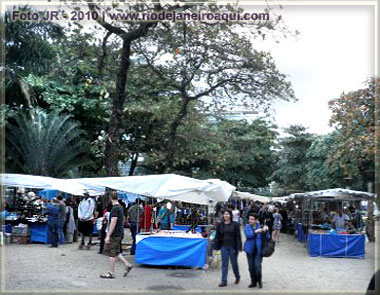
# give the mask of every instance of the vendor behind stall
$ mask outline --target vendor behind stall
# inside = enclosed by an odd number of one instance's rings
[[[349,234],[357,234],[358,232],[358,231],[353,224],[354,223],[350,220],[347,221],[346,229]]]
[[[333,223],[335,229],[345,229],[346,225],[346,221],[350,219],[349,218],[345,213],[344,215],[342,210],[340,210],[339,213],[334,216]]]

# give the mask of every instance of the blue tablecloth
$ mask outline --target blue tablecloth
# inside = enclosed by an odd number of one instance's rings
[[[186,230],[184,231],[188,230],[188,228],[192,225],[181,225],[173,224],[172,229],[173,230]],[[200,233],[202,232],[201,228],[198,226],[197,228],[196,226],[196,231]]]
[[[48,242],[48,227],[46,223],[42,223],[44,224],[34,224],[30,226],[30,242],[41,242],[47,244]]]
[[[148,236],[136,243],[136,251],[135,262],[138,263],[152,265],[169,265],[178,266],[199,267],[203,267],[206,262],[207,239],[203,238],[187,238],[165,237]]]
[[[309,255],[312,256],[335,257],[341,257],[364,258],[365,256],[365,235],[350,235],[346,234],[342,235],[338,234],[319,234],[309,233],[308,244]]]

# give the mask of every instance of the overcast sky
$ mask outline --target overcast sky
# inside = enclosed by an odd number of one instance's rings
[[[287,75],[292,84],[299,102],[293,103],[276,103],[274,118],[279,127],[285,127],[296,123],[309,127],[310,132],[324,134],[332,130],[328,125],[331,114],[326,103],[331,99],[339,97],[341,93],[356,90],[365,86],[365,82],[369,77],[374,76],[375,64],[374,56],[375,52],[374,21],[374,9],[370,6],[303,6],[285,6],[280,12],[285,22],[291,29],[300,31],[300,36],[284,39],[278,44],[271,40],[256,43],[256,48],[270,50],[280,71]]]

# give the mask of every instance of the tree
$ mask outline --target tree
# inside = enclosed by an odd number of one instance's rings
[[[88,150],[88,146],[82,139],[82,131],[79,124],[71,120],[70,116],[55,112],[47,113],[41,109],[37,109],[29,112],[18,112],[13,116],[9,118],[6,127],[7,136],[6,139],[7,143],[6,156],[7,165],[6,166],[7,172],[13,172],[44,176],[57,177],[67,176],[72,170],[79,169],[90,163],[86,158],[86,154]]]
[[[306,154],[306,162],[307,160],[306,169],[307,173],[306,178],[306,183],[310,191],[311,190],[320,190],[337,187],[345,187],[342,170],[338,167],[334,167],[329,160],[330,155],[332,150],[336,144],[336,138],[338,134],[334,131],[333,133],[326,135],[319,136],[315,138]]]
[[[366,88],[344,94],[344,92],[338,99],[330,100],[329,106],[333,113],[331,118],[330,123],[337,130],[336,143],[330,154],[329,161],[336,167],[343,169],[345,177],[352,178],[355,182],[355,179],[362,183],[361,189],[366,190],[365,182],[359,180],[365,179],[368,171],[374,171],[375,143],[375,94],[380,90],[379,83],[379,79],[371,79],[367,84]],[[373,181],[373,179],[366,179],[368,180]]]
[[[222,173],[218,173],[219,177],[238,187],[253,188],[258,188],[267,186],[269,182],[269,178],[272,173],[276,162],[276,156],[274,152],[275,142],[277,136],[276,127],[261,119],[257,119],[249,124],[246,120],[236,121],[223,120],[219,125],[219,134],[222,134],[223,147],[226,159]]]
[[[246,108],[268,110],[272,100],[277,99],[290,100],[295,98],[290,83],[286,81],[286,77],[277,70],[269,53],[257,51],[253,49],[252,39],[236,32],[236,26],[219,23],[211,25],[202,25],[182,22],[172,25],[169,30],[165,28],[156,28],[147,39],[139,42],[135,49],[140,55],[144,56],[144,63],[152,70],[152,74],[161,79],[163,84],[166,85],[165,95],[181,100],[181,108],[173,117],[168,136],[166,147],[167,154],[165,159],[166,171],[172,170],[175,156],[175,142],[178,128],[188,113],[189,105],[193,102],[207,99],[211,100],[218,110],[229,105],[239,105]],[[255,34],[261,33],[260,28],[256,28]]]
[[[39,75],[48,72],[56,56],[54,48],[52,44],[47,40],[58,38],[63,35],[63,28],[57,24],[51,22],[39,21],[30,22],[18,20],[10,20],[10,15],[11,11],[7,10],[5,14],[5,38],[4,42],[5,50],[5,70],[6,74],[5,85],[6,102],[10,105],[16,104],[18,105],[22,104],[28,107],[31,107],[36,104],[36,98],[34,92],[24,80],[26,76],[33,73]],[[35,12],[35,10],[28,6],[13,7],[14,10]]]
[[[306,128],[300,125],[292,125],[288,128],[283,129],[289,136],[280,139],[280,144],[281,148],[278,153],[280,159],[276,170],[273,174],[271,178],[282,186],[288,192],[302,192],[308,190],[307,177],[307,160],[306,155],[315,137],[313,134],[306,132]]]

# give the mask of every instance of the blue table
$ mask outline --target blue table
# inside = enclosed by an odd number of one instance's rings
[[[207,239],[203,238],[189,238],[169,236],[168,237],[156,235],[145,236],[143,235],[136,235],[136,249],[135,262],[140,264],[155,265],[181,266],[196,267],[203,267],[206,262]]]
[[[365,258],[365,235],[359,234],[350,235],[348,234],[327,234],[309,233],[308,242],[308,247],[309,255],[315,257],[315,256],[330,257],[342,257],[361,258]]]
[[[188,230],[188,228],[192,225],[181,225],[173,224],[172,229],[173,230],[186,230],[184,231]],[[196,230],[197,232],[202,233],[202,231],[200,227],[198,226],[197,225]]]

